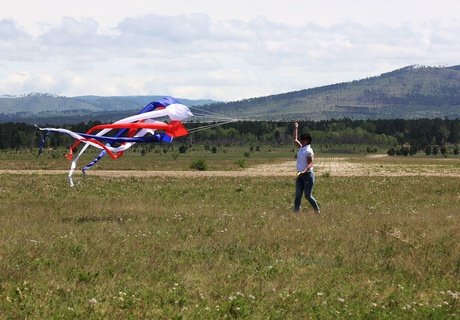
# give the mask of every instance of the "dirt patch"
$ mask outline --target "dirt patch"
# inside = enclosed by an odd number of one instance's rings
[[[350,158],[318,158],[315,162],[315,171],[317,176],[433,176],[460,177],[460,167],[456,166],[446,166],[422,164],[423,165],[409,164],[405,165],[388,162],[383,163],[379,162],[367,161],[360,162],[350,161]],[[295,177],[295,161],[287,161],[287,162],[272,164],[264,164],[236,171],[139,171],[131,170],[127,171],[103,170],[97,170],[89,171],[88,175],[112,177],[119,176],[126,177],[130,176],[135,177],[245,177],[250,177],[261,176],[265,177],[276,176],[284,176]],[[58,174],[67,175],[67,170],[0,170],[0,174]],[[74,176],[79,175],[78,170]]]

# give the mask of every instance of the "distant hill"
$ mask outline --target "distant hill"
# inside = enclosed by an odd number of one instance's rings
[[[229,117],[253,120],[315,120],[349,118],[354,119],[390,119],[399,118],[403,119],[426,118],[460,118],[460,65],[448,67],[409,66],[370,78],[280,94],[225,103],[208,100],[198,100],[178,99],[183,103],[190,106],[197,106]],[[40,124],[44,123],[53,124],[87,122],[92,120],[111,121],[133,114],[149,102],[163,96],[119,96],[111,97],[91,96],[63,97],[47,94],[30,94],[25,96],[17,97],[6,96],[0,97],[0,122],[15,121]]]
[[[116,120],[129,115],[136,113],[144,106],[151,102],[161,98],[164,96],[113,96],[109,97],[99,96],[87,96],[65,97],[41,93],[32,93],[24,96],[4,96],[0,97],[0,122],[8,122],[8,121],[43,124],[46,123],[50,124],[86,122],[95,120],[108,121]],[[177,99],[182,103],[189,106],[201,106],[217,102],[213,100],[203,100]]]
[[[234,102],[212,104],[205,107],[215,112],[221,113],[231,117],[251,119],[294,120],[307,119],[314,120],[347,118],[356,119],[385,119],[400,118],[404,119],[423,118],[460,118],[460,66],[440,67],[408,66],[382,75],[355,81],[330,85],[309,89],[257,98],[248,99]]]

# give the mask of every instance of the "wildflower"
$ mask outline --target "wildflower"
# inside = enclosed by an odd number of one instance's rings
[[[318,291],[317,296],[322,296],[325,294],[323,292],[319,292]]]
[[[346,300],[342,298],[338,298],[338,301],[342,303],[346,302],[344,301]]]
[[[118,296],[116,297],[113,298],[116,299],[121,302],[125,301],[125,298],[127,294],[124,292],[120,291],[119,293],[118,291]],[[132,297],[134,298],[134,294]]]
[[[90,305],[94,305],[97,304],[97,300],[94,298],[93,298],[88,301]]]

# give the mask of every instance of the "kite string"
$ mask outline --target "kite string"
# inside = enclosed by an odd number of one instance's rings
[[[189,108],[192,109],[193,109],[203,113],[203,114],[207,114],[211,116],[215,116],[224,119],[234,119],[227,116],[214,112],[194,106]]]
[[[213,122],[198,127],[189,129],[189,133],[193,133],[221,126],[230,123],[238,121],[238,119],[233,118],[214,112],[207,110],[194,106],[188,108],[193,109],[194,116],[204,118]]]
[[[224,121],[225,122],[213,123],[209,124],[195,128],[189,129],[189,133],[194,133],[208,129],[221,126],[230,123],[238,121],[233,119],[232,120]]]
[[[194,109],[198,111],[199,111],[199,113],[195,113],[193,114],[199,116],[208,117],[214,119],[218,118],[224,120],[246,121],[260,121],[261,116],[262,117],[269,117],[274,114],[269,112],[265,113],[261,113],[245,117],[241,117],[235,118],[231,117],[204,109],[200,108],[193,106],[195,107],[190,107],[190,109]]]

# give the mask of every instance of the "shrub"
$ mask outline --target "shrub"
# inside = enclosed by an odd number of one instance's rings
[[[432,150],[431,146],[426,146],[425,149],[425,154],[427,155],[431,155],[432,151]]]
[[[207,169],[207,165],[205,160],[201,159],[196,159],[198,160],[193,161],[191,165],[190,166],[191,169],[195,169],[201,171],[205,171]]]
[[[440,152],[441,150],[441,154],[443,155],[445,155],[449,152],[448,151],[446,146],[442,146]]]
[[[239,159],[234,162],[241,168],[245,168],[246,166],[245,159]]]

